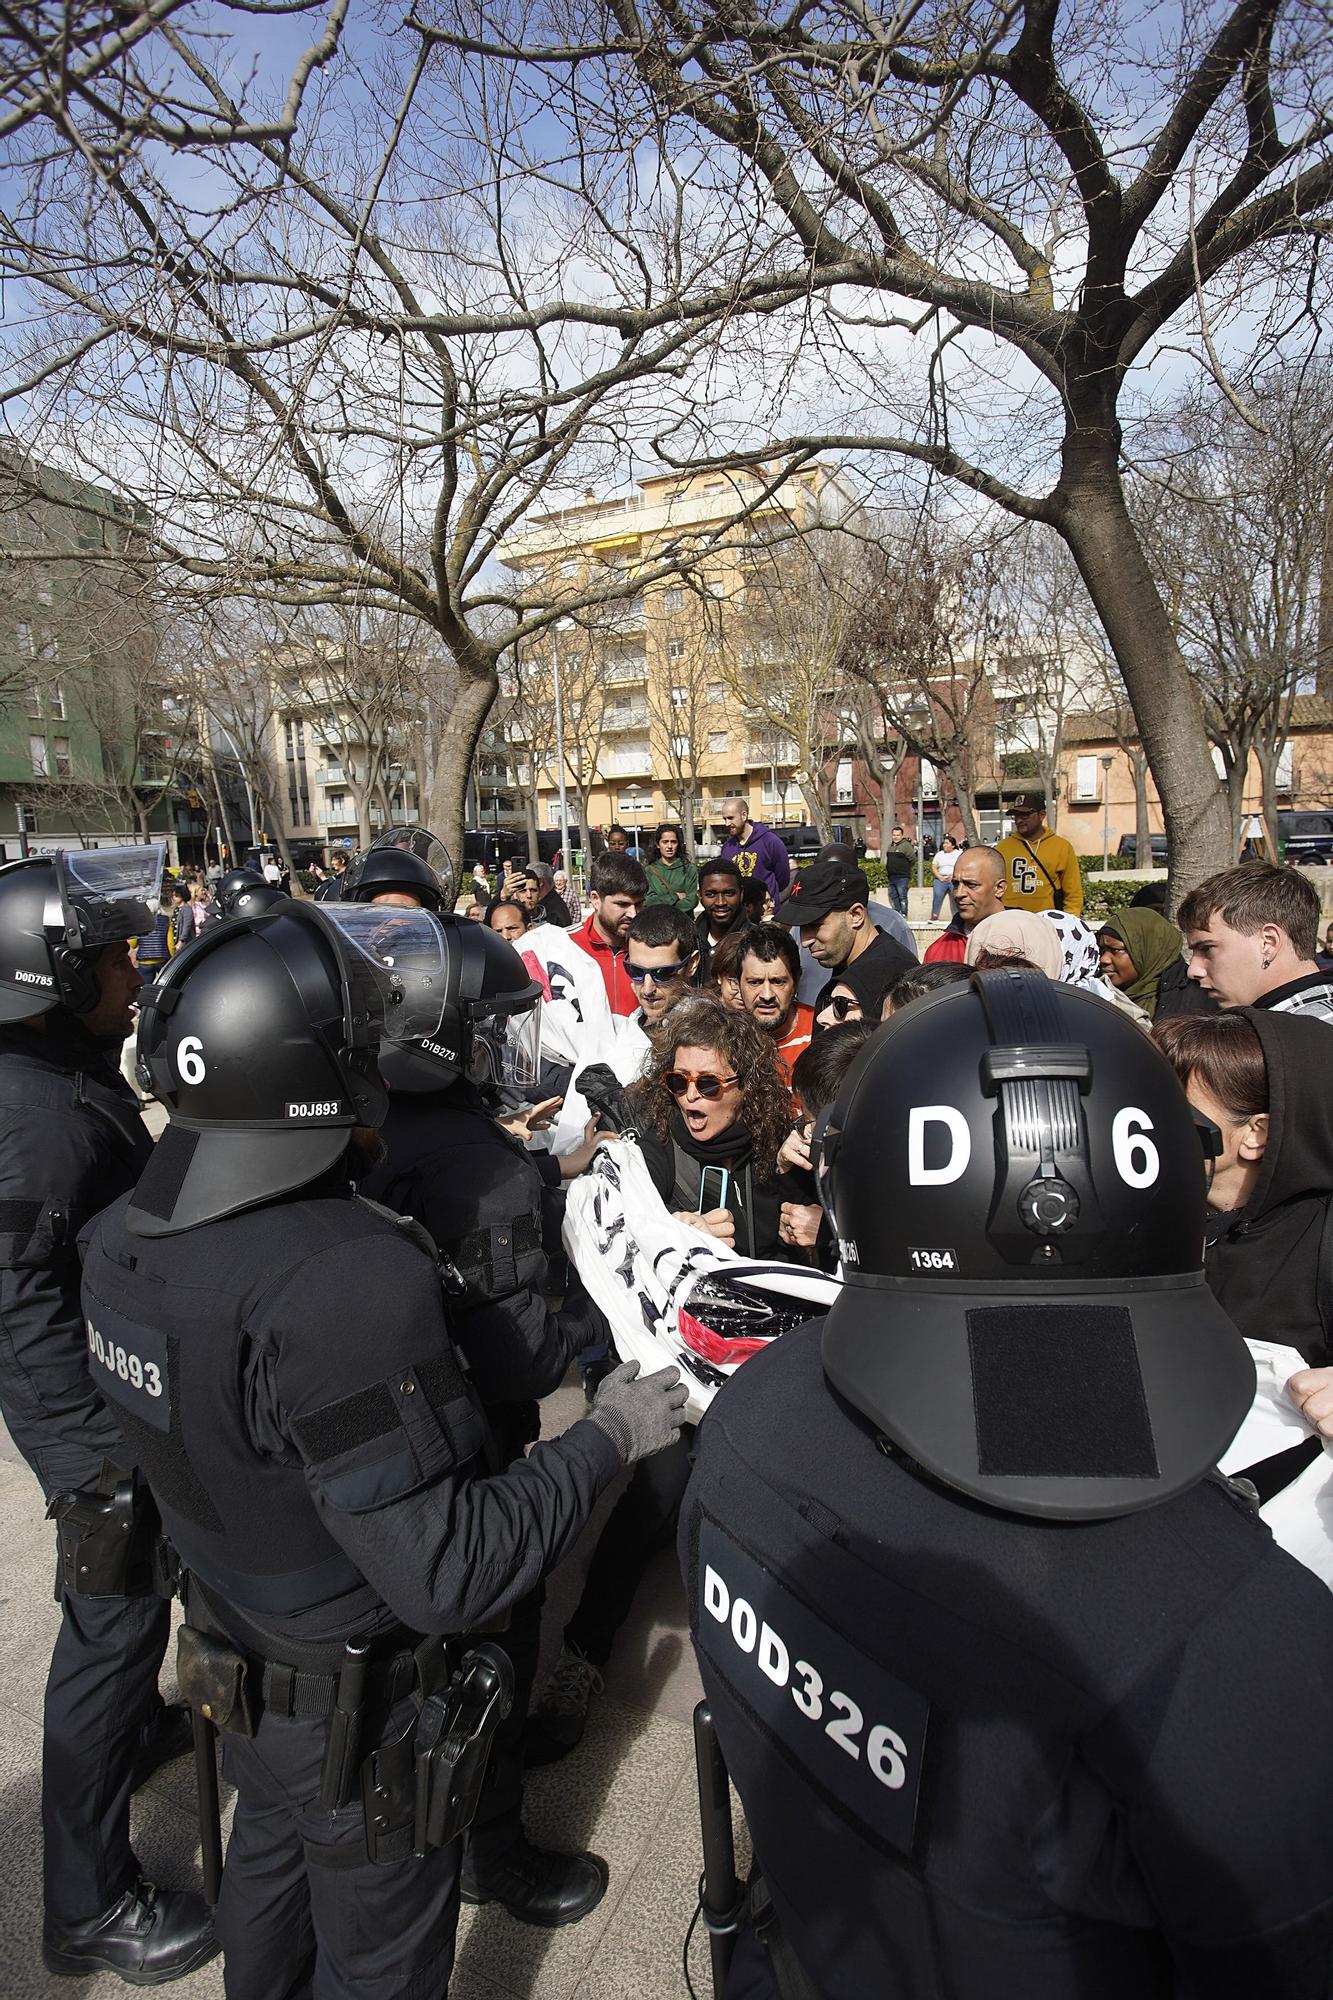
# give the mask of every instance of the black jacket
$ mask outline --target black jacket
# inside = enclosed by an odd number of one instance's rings
[[[876,993],[880,995],[904,973],[914,968],[918,962],[899,942],[876,926],[874,941],[846,968],[833,971],[821,989],[814,1004],[816,1015],[826,1007],[837,983],[850,983],[867,998],[866,1002],[873,1007]],[[866,1018],[877,1018],[877,1011]]]
[[[394,1091],[383,1133],[387,1158],[361,1183],[363,1194],[420,1223],[433,1239],[442,1259],[451,1329],[468,1362],[480,1398],[487,1407],[542,1398],[558,1386],[574,1354],[606,1336],[597,1310],[579,1288],[559,1314],[546,1308],[548,1266],[542,1243],[543,1177],[531,1155],[482,1110],[468,1103],[461,1085],[456,1090],[418,1095]]]
[[[1153,1009],[1154,1021],[1177,1015],[1194,1014],[1212,1014],[1219,1011],[1216,998],[1188,977],[1186,960],[1178,957],[1164,969],[1159,981],[1156,1002]]]
[[[537,921],[549,923],[565,928],[573,927],[575,920],[568,905],[556,889],[552,887],[544,892],[540,899],[535,913]]]
[[[1312,1366],[1328,1365],[1333,1349],[1333,1234],[1328,1217],[1333,1194],[1333,1050],[1325,1020],[1256,1008],[1240,1010],[1251,1021],[1263,1045],[1269,1092],[1269,1137],[1253,1196],[1243,1209],[1209,1216],[1205,1268],[1211,1289],[1245,1336],[1295,1346]]]
[[[1333,1851],[1333,1599],[1217,1478],[1124,1519],[1084,1524],[1018,1519],[954,1497],[883,1450],[873,1427],[827,1385],[817,1324],[785,1335],[734,1373],[700,1425],[678,1542],[705,1691],[778,1916],[819,2000],[1261,2000],[1322,2000],[1328,1991]]]
[[[704,1166],[727,1166],[730,1177],[726,1204],[735,1221],[735,1251],[744,1256],[789,1261],[804,1261],[804,1255],[782,1242],[779,1233],[781,1203],[803,1199],[795,1178],[781,1173],[763,1182],[752,1171],[750,1138],[742,1127],[733,1127],[732,1132],[700,1148],[690,1137],[678,1114],[672,1114],[672,1141],[665,1145],[649,1134],[640,1140],[645,1160],[657,1190],[671,1212],[698,1212],[700,1205],[700,1176]]]
[[[496,1475],[484,1477],[479,1419],[465,1391],[450,1339],[435,1259],[404,1223],[356,1199],[336,1172],[295,1195],[179,1234],[149,1238],[130,1231],[122,1199],[85,1232],[84,1311],[117,1366],[103,1370],[105,1394],[186,1568],[201,1581],[224,1628],[244,1644],[249,1633],[227,1622],[229,1609],[273,1636],[278,1659],[281,1641],[337,1641],[397,1623],[419,1633],[460,1632],[489,1623],[529,1592],[575,1540],[624,1461],[605,1431],[585,1420]]]
[[[0,1029],[0,1408],[11,1435],[48,1494],[95,1485],[104,1457],[115,1454],[120,1439],[93,1384],[79,1298],[78,1232],[85,1223],[134,1183],[152,1148],[134,1097],[109,1052],[86,1035],[75,1019],[59,1011],[46,1015],[46,1032],[14,1027]]]

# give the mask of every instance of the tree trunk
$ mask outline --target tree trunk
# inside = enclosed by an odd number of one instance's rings
[[[493,660],[488,669],[467,671],[460,660],[460,679],[456,696],[434,739],[427,824],[443,841],[457,867],[461,866],[467,785],[479,739],[497,691],[498,681]]]
[[[955,801],[961,817],[968,845],[980,844],[980,839],[974,798],[965,775],[951,764],[946,764],[945,771],[954,792]],[[944,822],[943,799],[939,801],[942,827]]]
[[[1103,427],[1092,434],[1074,423],[1065,448],[1065,466],[1057,503],[1056,525],[1071,550],[1108,637],[1127,691],[1165,816],[1170,872],[1168,911],[1172,912],[1184,894],[1228,862],[1227,809],[1210,755],[1201,705],[1124,501],[1118,473],[1118,434]]]

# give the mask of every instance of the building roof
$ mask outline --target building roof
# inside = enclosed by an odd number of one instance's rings
[[[1070,713],[1064,718],[1063,743],[1066,748],[1082,744],[1111,743],[1116,742],[1116,722],[1114,711],[1104,710],[1095,712]],[[1313,731],[1333,729],[1333,704],[1328,697],[1314,693],[1296,694],[1292,704],[1290,726],[1294,731]],[[1122,718],[1128,721],[1128,711],[1121,711]]]

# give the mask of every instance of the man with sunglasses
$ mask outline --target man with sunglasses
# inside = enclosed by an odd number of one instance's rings
[[[814,1003],[815,1018],[826,1008],[839,978],[851,966],[873,958],[883,971],[885,987],[918,962],[911,953],[874,923],[869,914],[870,890],[864,873],[835,861],[819,862],[800,872],[777,913],[777,921],[790,929],[799,927],[800,941],[829,975]]]
[[[644,1029],[657,1026],[698,981],[700,952],[692,919],[675,907],[658,905],[643,910],[632,921],[627,931],[624,973],[638,997],[638,1010],[632,1020]]]

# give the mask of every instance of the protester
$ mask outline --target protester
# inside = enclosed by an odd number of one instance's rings
[[[497,896],[491,900],[485,912],[484,920],[487,926],[516,947],[520,944],[528,928],[527,912],[519,901]]]
[[[554,887],[564,902],[569,914],[569,925],[578,924],[583,914],[580,895],[564,869],[560,868],[554,871]],[[560,918],[553,918],[552,921],[560,922]]]
[[[946,834],[932,861],[932,921],[936,920],[946,898],[950,899],[952,909],[951,885],[955,867],[959,858],[958,843],[952,835]]]
[[[474,864],[472,870],[472,880],[473,892],[479,901],[488,902],[491,894],[489,874],[483,861],[479,859]]]
[[[474,898],[466,902],[461,914],[470,920],[477,921],[484,921],[485,913],[484,906]]]
[[[1304,1013],[1333,1022],[1333,975],[1321,971],[1315,961],[1321,908],[1318,895],[1302,870],[1254,860],[1221,872],[1188,893],[1177,912],[1189,953],[1188,975],[1223,1008],[1251,1006],[1283,1012]]]
[[[555,871],[547,864],[539,861],[529,864],[525,872],[525,883],[529,891],[529,912],[532,923],[551,923],[563,928],[571,928],[572,920],[568,906],[556,885]]]
[[[1014,831],[996,844],[1006,866],[1006,906],[1038,912],[1053,909],[1081,914],[1083,903],[1082,880],[1076,855],[1070,843],[1050,830],[1045,823],[1046,801],[1044,792],[1033,788],[1014,798],[1010,807]]]
[[[655,1034],[652,1070],[629,1094],[640,1115],[644,1157],[660,1195],[678,1219],[751,1257],[797,1257],[781,1235],[782,1203],[793,1195],[793,1182],[778,1170],[778,1152],[790,1126],[790,1100],[779,1075],[772,1040],[744,1013],[730,1012],[705,994],[683,999]],[[573,1748],[583,1735],[589,1704],[650,1558],[670,1541],[689,1470],[691,1433],[687,1430],[679,1447],[659,1455],[654,1474],[635,1474],[601,1535],[550,1683],[528,1729],[528,1761],[551,1762]]]
[[[800,965],[798,947],[788,931],[772,924],[751,928],[741,936],[737,986],[742,1006],[773,1039],[781,1075],[790,1087],[794,1062],[809,1045],[814,1026],[814,1012],[796,999]]]
[[[1101,927],[1098,933],[1101,973],[1106,982],[1140,1005],[1154,1021],[1180,1014],[1216,1011],[1216,1005],[1196,982],[1190,981],[1183,952],[1184,940],[1180,930],[1152,907],[1130,905]]]
[[[709,991],[716,994],[724,1006],[734,1011],[745,1011],[740,988],[740,969],[748,938],[754,927],[747,921],[722,936],[711,952]]]
[[[1016,911],[1003,910],[983,919],[972,928],[967,940],[965,963],[970,967],[992,968],[998,958],[1010,961],[1016,957],[1053,980],[1059,980],[1062,961],[1061,941],[1055,929],[1036,913],[1021,909]]]
[[[815,1016],[815,1026],[822,1032],[835,1026],[863,1021],[876,1025],[881,1021],[884,997],[904,974],[900,969],[888,966],[874,953],[868,953],[842,970],[826,990],[823,1004]]]
[[[614,823],[608,830],[605,842],[605,852],[628,855],[630,843],[626,830]]]
[[[741,876],[761,881],[772,896],[775,908],[787,890],[796,872],[784,843],[766,824],[751,820],[748,798],[733,795],[722,802],[721,816],[728,830],[721,849],[721,858],[734,860]]]
[[[893,907],[905,916],[908,909],[908,894],[916,862],[916,846],[906,835],[902,826],[896,823],[891,830],[890,842],[883,855],[886,878],[886,884]]]
[[[643,868],[622,851],[610,849],[595,860],[590,877],[590,913],[585,922],[569,931],[570,939],[592,958],[601,973],[611,1014],[627,1017],[638,1010],[638,1000],[624,970],[624,949],[627,932],[647,893]]]
[[[973,845],[956,856],[951,880],[954,914],[944,932],[930,944],[924,955],[923,963],[964,962],[970,933],[978,923],[995,914],[1004,906],[1006,883],[1006,864],[1004,856],[995,848]]]
[[[766,883],[754,878],[742,877],[742,904],[746,922],[752,925],[759,925],[771,919],[774,907],[773,899]]]
[[[837,1246],[817,1196],[811,1162],[811,1143],[818,1114],[836,1098],[846,1074],[877,1027],[876,1022],[860,1019],[836,1025],[816,1036],[797,1059],[793,1071],[793,1088],[801,1114],[779,1153],[779,1161],[790,1173],[796,1198],[782,1203],[780,1231],[784,1244],[812,1251],[822,1268],[832,1271],[838,1262]]]
[[[718,857],[705,863],[699,872],[699,898],[703,907],[695,922],[701,949],[701,977],[705,982],[709,978],[712,952],[718,941],[730,931],[745,928],[748,922],[742,902],[742,878],[736,862]]]
[[[915,935],[905,915],[892,905],[891,901],[874,898],[874,919],[883,932],[901,944],[914,961],[917,957],[917,948]],[[803,1002],[813,1003],[825,978],[823,968],[801,947],[802,977],[799,996]],[[814,858],[816,863],[833,861],[844,870],[856,868],[854,853],[846,842],[829,842],[820,848]]]
[[[1153,1037],[1173,1065],[1191,1103],[1221,1133],[1222,1149],[1210,1166],[1205,1271],[1213,1291],[1244,1335],[1295,1346],[1313,1366],[1325,1367],[1333,1357],[1333,1243],[1324,1249],[1333,1190],[1333,1079],[1320,1019],[1246,1007],[1211,1016],[1174,1016],[1155,1024]]]
[[[828,1004],[836,979],[864,958],[873,957],[876,970],[883,969],[882,988],[916,962],[910,953],[870,920],[869,886],[863,873],[832,862],[816,863],[799,874],[778,912],[778,921],[790,927],[799,925],[801,941],[829,974],[814,1003],[816,1022]]]
[[[336,901],[340,899],[350,856],[345,848],[335,848],[330,855],[330,874],[316,887],[315,901]],[[478,895],[489,896],[489,886],[484,881]]]
[[[172,886],[170,896],[171,903],[168,934],[169,952],[173,956],[191,942],[196,934],[196,915],[189,884],[181,876]]]
[[[688,914],[673,905],[646,906],[630,923],[627,934],[624,971],[638,998],[638,1011],[632,1018],[646,1031],[659,1025],[674,1006],[689,994],[697,979],[700,954],[693,922]]]
[[[1146,1028],[1151,1020],[1145,1009],[1102,977],[1100,948],[1096,932],[1081,916],[1054,910],[1043,913],[1041,920],[1056,931],[1061,951],[1060,969],[1055,976],[1064,984],[1083,987],[1132,1016],[1139,1025]]]
[[[669,905],[692,916],[698,903],[698,877],[696,867],[684,853],[682,830],[676,825],[661,825],[656,836],[656,853],[645,869],[648,882],[647,907]]]

